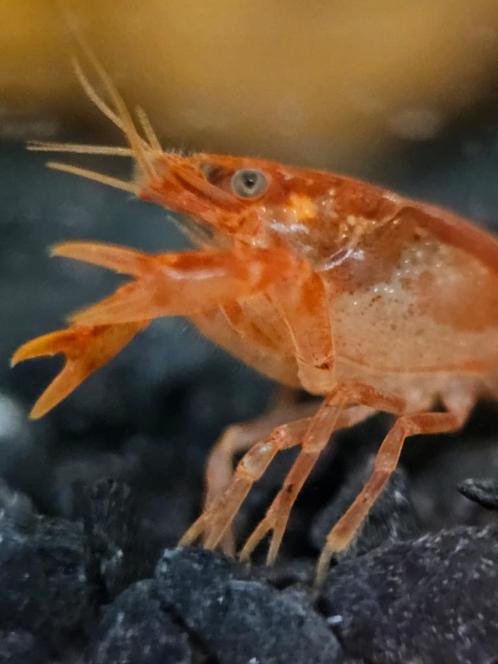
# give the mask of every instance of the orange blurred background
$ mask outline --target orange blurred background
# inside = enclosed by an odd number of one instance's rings
[[[132,108],[137,103],[146,109],[165,146],[266,156],[316,166],[347,167],[405,141],[424,140],[443,130],[451,120],[491,95],[498,80],[498,2],[494,0],[417,0],[384,0],[352,2],[325,0],[213,0],[206,2],[187,0],[78,0],[61,3],[70,19],[87,38]],[[99,140],[106,137],[107,124],[80,90],[69,61],[75,42],[56,3],[45,0],[19,0],[1,3],[0,127],[3,138],[71,138],[74,125],[86,126]]]

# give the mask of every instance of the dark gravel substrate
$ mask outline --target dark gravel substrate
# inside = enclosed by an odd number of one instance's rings
[[[368,532],[384,515],[390,494],[394,524],[400,522],[393,502],[403,502],[397,480],[361,535],[358,548],[333,567],[320,593],[311,591],[312,561],[285,563],[271,570],[261,567],[251,570],[217,554],[200,549],[164,549],[157,561],[147,569],[147,544],[140,529],[127,529],[127,510],[131,509],[128,486],[112,482],[100,482],[84,494],[81,507],[88,515],[84,527],[67,520],[44,517],[26,512],[17,520],[5,509],[0,521],[0,580],[2,591],[0,606],[0,662],[50,662],[56,654],[67,660],[85,651],[87,664],[152,664],[201,662],[226,664],[294,662],[298,664],[358,661],[372,663],[405,662],[496,662],[498,635],[498,525],[456,527],[434,534],[400,540],[391,533],[380,546]],[[100,519],[111,502],[119,518]]]
[[[46,419],[32,424],[26,418],[28,407],[55,371],[52,360],[28,363],[10,372],[6,364],[15,347],[26,339],[59,326],[65,313],[107,293],[117,281],[98,269],[47,259],[46,247],[62,239],[99,239],[159,252],[182,244],[161,210],[129,200],[125,195],[43,169],[43,157],[24,153],[19,146],[2,146],[0,153],[0,300],[3,306],[0,327],[0,601],[0,664],[163,664],[382,663],[498,663],[498,458],[496,406],[481,405],[463,433],[408,442],[401,471],[397,473],[351,550],[335,563],[319,595],[311,591],[314,563],[325,533],[357,492],[388,422],[381,417],[340,436],[327,450],[295,508],[277,565],[270,569],[261,564],[260,551],[251,570],[203,550],[175,550],[177,539],[199,511],[205,455],[224,426],[262,413],[272,389],[269,384],[201,339],[182,321],[160,321]],[[496,127],[488,125],[418,150],[382,178],[407,193],[445,203],[487,224],[498,220]],[[251,495],[239,518],[240,537],[259,520],[294,455],[285,452]]]

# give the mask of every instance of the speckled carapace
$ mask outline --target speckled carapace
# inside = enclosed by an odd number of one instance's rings
[[[51,144],[34,144],[34,149],[133,157],[138,175],[130,183],[62,163],[50,163],[52,167],[114,186],[186,216],[183,227],[196,249],[181,253],[147,254],[124,247],[85,242],[62,243],[53,250],[54,255],[91,263],[130,275],[131,280],[103,301],[74,315],[68,328],[31,340],[16,351],[12,362],[63,352],[66,366],[33,407],[32,417],[41,417],[62,400],[89,375],[112,358],[155,317],[187,316],[206,336],[248,364],[278,382],[323,397],[315,411],[274,427],[276,419],[264,418],[250,426],[231,427],[216,444],[208,462],[206,508],[181,539],[182,544],[201,539],[206,547],[229,546],[232,522],[248,492],[280,450],[299,445],[300,452],[265,516],[242,547],[241,558],[246,559],[267,533],[271,533],[268,562],[275,560],[296,497],[335,429],[351,426],[380,410],[398,416],[381,445],[371,475],[361,493],[328,535],[318,564],[317,579],[322,580],[332,555],[349,545],[397,465],[406,436],[459,429],[479,396],[496,396],[498,369],[498,243],[495,238],[448,211],[404,198],[385,189],[341,175],[295,167],[260,159],[198,153],[189,156],[163,151],[143,111],[138,111],[138,128],[105,71],[88,50],[86,54],[105,88],[108,102],[100,98],[78,66],[77,71],[85,91],[107,117],[123,131],[129,148]],[[234,471],[233,455],[245,451]]]

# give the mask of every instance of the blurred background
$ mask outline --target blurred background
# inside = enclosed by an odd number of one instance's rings
[[[381,0],[352,3],[336,0],[274,0],[193,2],[188,0],[110,1],[61,2],[72,23],[85,35],[131,107],[144,106],[165,148],[248,154],[343,172],[452,208],[482,224],[498,230],[498,4],[495,0]],[[108,293],[117,281],[103,270],[48,258],[47,247],[64,239],[92,239],[115,242],[151,251],[172,250],[186,245],[164,210],[130,199],[126,194],[44,168],[45,156],[24,151],[27,139],[123,144],[122,137],[85,97],[70,66],[75,44],[57,3],[46,0],[20,0],[0,3],[0,476],[0,502],[25,509],[31,500],[44,512],[74,515],[74,487],[82,481],[109,475],[125,478],[141,490],[144,517],[162,542],[173,543],[199,508],[205,454],[225,425],[261,413],[274,387],[212,346],[181,320],[161,320],[40,423],[26,420],[30,405],[56,371],[59,360],[39,360],[9,370],[8,357],[24,340],[61,326],[65,314]],[[498,447],[493,443],[497,410],[479,410],[466,434],[445,447],[420,443],[418,457],[410,448],[405,455],[421,519],[427,527],[479,519],[473,506],[454,491],[455,482],[471,473],[498,471]],[[67,161],[126,176],[131,172],[126,160],[70,157]],[[444,472],[447,492],[426,491],[427,476],[439,482]],[[365,428],[361,437],[366,446],[379,440],[379,428]]]
[[[74,45],[58,6],[64,7],[71,23],[85,34],[129,102],[146,108],[165,145],[227,152],[259,154],[315,166],[366,169],[364,161],[383,162],[380,151],[403,149],[408,141],[428,141],[480,106],[492,101],[496,81],[498,5],[492,0],[477,0],[470,5],[465,0],[350,2],[327,0],[296,1],[258,0],[249,3],[236,0],[216,0],[206,3],[178,0],[120,1],[92,0],[78,1],[21,0],[2,3],[1,75],[3,135],[23,138],[26,124],[33,121],[28,133],[47,136],[85,126],[93,134],[110,130],[101,116],[83,98],[69,62]]]

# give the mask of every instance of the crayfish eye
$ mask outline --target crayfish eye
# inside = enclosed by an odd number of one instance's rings
[[[231,179],[231,187],[233,191],[238,197],[245,198],[255,198],[263,195],[266,191],[269,185],[268,177],[262,171],[255,169],[240,169],[234,173]]]

